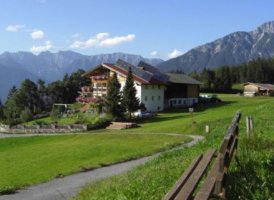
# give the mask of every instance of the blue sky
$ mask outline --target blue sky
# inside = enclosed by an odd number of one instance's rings
[[[42,51],[48,50],[54,52],[62,50],[72,50],[87,55],[91,55],[105,53],[122,52],[135,54],[139,54],[145,57],[159,57],[163,59],[167,59],[186,52],[192,48],[214,40],[236,31],[250,31],[265,22],[274,20],[274,0],[232,0],[228,1],[222,0],[141,0],[0,0],[1,5],[0,10],[0,53],[7,51],[13,52],[22,51],[31,51],[37,54]]]

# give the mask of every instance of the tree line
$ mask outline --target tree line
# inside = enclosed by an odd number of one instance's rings
[[[86,71],[80,69],[70,75],[66,74],[62,80],[52,82],[47,85],[46,86],[45,81],[41,80],[34,82],[29,79],[25,79],[18,88],[14,86],[10,89],[6,102],[3,104],[0,100],[0,119],[8,124],[14,124],[30,120],[34,116],[43,113],[51,111],[53,104],[58,103],[71,103],[75,102],[75,98],[79,95],[78,92],[80,87],[90,84],[90,79],[82,76]]]
[[[234,66],[223,66],[216,69],[215,70],[211,69],[204,68],[200,74],[194,71],[189,74],[192,77],[202,82],[201,89],[202,91],[213,92],[229,92],[233,91],[232,86],[233,84],[249,82],[264,83],[274,83],[274,58],[269,59],[265,59],[259,58],[260,59],[250,61],[250,62]]]
[[[83,75],[86,72],[83,70],[79,70],[70,75],[66,74],[62,80],[55,81],[46,85],[43,80],[38,80],[36,83],[26,78],[21,84],[19,88],[13,86],[10,90],[5,105],[0,100],[0,120],[1,120],[8,124],[15,124],[31,120],[35,115],[39,117],[39,114],[48,113],[52,111],[53,104],[59,103],[66,104],[74,103],[77,96],[78,98],[80,88],[91,84],[91,80]],[[103,105],[106,107],[106,111],[113,116],[114,120],[119,119],[119,120],[127,118],[131,119],[132,113],[140,109],[145,109],[144,105],[140,103],[139,99],[136,96],[137,91],[136,90],[131,69],[129,69],[125,85],[122,92],[120,90],[121,86],[118,80],[116,72],[114,75],[108,82],[107,95],[104,99]],[[124,115],[128,112],[128,116]]]

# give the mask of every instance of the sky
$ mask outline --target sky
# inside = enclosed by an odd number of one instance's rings
[[[69,50],[75,51],[85,55],[93,55],[107,53],[121,52],[141,55],[148,58],[161,58],[165,60],[178,56],[197,46],[213,41],[230,33],[238,31],[251,31],[265,22],[274,21],[274,0],[268,0],[156,0],[0,0],[0,53],[8,52],[28,51],[37,54],[43,51],[55,52]]]

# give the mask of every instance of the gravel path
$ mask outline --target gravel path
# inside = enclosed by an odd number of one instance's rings
[[[51,181],[34,186],[19,190],[16,193],[7,195],[0,195],[0,200],[61,200],[68,199],[74,196],[79,192],[82,187],[91,182],[106,178],[122,173],[126,172],[130,170],[139,165],[141,165],[154,158],[158,156],[163,153],[156,153],[154,155],[134,160],[108,166],[85,172],[82,172],[64,177],[55,179]],[[187,147],[194,145],[205,137],[202,136],[187,135],[193,139],[192,141],[179,147],[167,151],[174,151],[175,149]]]

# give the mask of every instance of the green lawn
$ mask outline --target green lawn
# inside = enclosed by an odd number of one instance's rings
[[[124,161],[143,156],[152,154],[157,151],[168,149],[185,141],[189,141],[189,138],[179,136],[131,134],[87,134],[83,135],[46,136],[16,138],[12,138],[0,139],[0,193],[6,193],[25,186],[47,181],[53,178],[62,176],[88,169],[97,168],[103,165]]]
[[[274,97],[260,97],[252,98],[242,97],[235,95],[218,95],[224,103],[208,106],[199,106],[193,116],[183,110],[176,113],[163,113],[149,123],[142,124],[138,131],[149,134],[158,133],[188,133],[205,135],[205,140],[190,148],[167,153],[125,174],[120,175],[98,182],[89,185],[80,192],[75,199],[82,200],[103,199],[107,200],[116,199],[137,199],[142,200],[161,199],[166,192],[172,187],[183,172],[193,159],[199,154],[204,152],[209,148],[215,147],[219,148],[220,143],[223,138],[227,128],[236,112],[239,110],[243,113],[240,125],[240,134],[238,152],[241,168],[233,160],[230,168],[229,185],[227,191],[227,199],[271,199],[274,195],[274,136],[273,132],[274,126],[274,120],[273,116],[274,106]],[[246,137],[245,122],[246,115],[252,115],[254,119],[254,137],[248,140]],[[206,124],[210,125],[210,133],[204,134],[204,127]],[[123,131],[124,133],[131,132],[135,132],[137,129]]]

